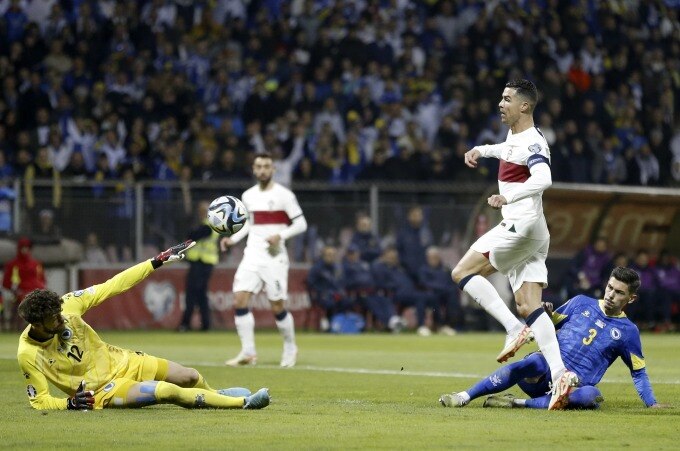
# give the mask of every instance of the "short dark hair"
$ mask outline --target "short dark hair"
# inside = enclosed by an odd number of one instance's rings
[[[61,312],[63,301],[59,295],[52,291],[44,289],[36,289],[25,296],[18,308],[18,313],[24,320],[30,324],[40,323],[44,320],[50,317]]]
[[[626,267],[617,267],[611,272],[611,276],[617,280],[627,284],[628,288],[630,294],[636,294],[641,284],[640,277],[638,273],[634,270]]]
[[[533,110],[538,101],[538,92],[536,87],[534,83],[528,80],[524,79],[516,79],[509,81],[506,85],[506,87],[516,89],[518,95],[524,98],[529,101]]]
[[[263,153],[259,153],[255,154],[253,161],[258,158],[268,159],[273,160],[273,157],[271,153],[267,152],[261,152]]]

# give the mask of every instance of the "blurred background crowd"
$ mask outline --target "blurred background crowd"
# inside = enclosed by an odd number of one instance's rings
[[[462,154],[474,145],[502,141],[508,132],[499,120],[496,104],[505,81],[522,76],[536,82],[542,96],[535,119],[551,145],[555,181],[667,186],[680,182],[680,130],[677,111],[680,103],[680,26],[677,1],[527,0],[523,1],[299,0],[140,0],[0,0],[0,176],[53,177],[56,171],[62,179],[152,178],[158,180],[247,180],[252,154],[266,150],[278,156],[279,181],[316,180],[344,184],[359,180],[461,181],[477,177],[496,178],[493,162],[480,173],[463,169]]]
[[[0,0],[0,233],[12,231],[12,180],[21,180],[32,239],[45,242],[62,237],[59,227],[84,244],[84,261],[100,264],[134,259],[135,181],[153,181],[144,213],[155,251],[170,245],[195,221],[191,193],[182,182],[251,183],[250,167],[254,154],[266,151],[275,156],[277,182],[294,187],[297,182],[323,182],[342,188],[360,182],[457,183],[496,181],[498,160],[485,158],[479,171],[468,170],[462,155],[473,146],[504,141],[507,131],[498,116],[497,102],[507,80],[526,77],[538,86],[541,98],[534,117],[551,147],[553,179],[561,182],[646,186],[680,186],[680,0],[519,0],[515,1],[431,0]],[[390,324],[393,312],[374,310],[370,297],[390,295],[412,303],[420,326],[427,311],[445,312],[428,322],[447,331],[459,328],[461,302],[441,261],[454,262],[464,219],[441,217],[417,206],[400,209],[388,236],[375,236],[368,215],[352,208],[338,213],[338,205],[322,200],[317,217],[349,218],[343,233],[334,227],[324,233],[310,214],[310,233],[292,244],[292,261],[315,263],[316,274],[339,274],[337,284],[322,277],[308,281],[319,306],[327,299],[329,317],[344,299]],[[644,299],[666,298],[659,308],[639,310],[641,325],[667,328],[679,309],[680,276],[675,255],[639,252],[616,257],[621,264],[633,256],[638,269],[651,268]],[[600,289],[615,258],[595,243],[582,251],[566,272],[561,294]],[[72,182],[116,182],[113,192],[93,185],[84,204]],[[434,220],[451,222],[455,233],[433,234],[429,227]],[[180,194],[171,194],[160,182],[180,183]],[[184,210],[180,216],[169,206],[171,197]],[[367,281],[350,279],[363,273],[372,275]],[[437,244],[454,250],[442,256]],[[93,218],[105,218],[104,229]]]

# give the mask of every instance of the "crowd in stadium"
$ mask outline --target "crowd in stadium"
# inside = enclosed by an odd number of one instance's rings
[[[463,169],[462,153],[477,144],[503,141],[507,132],[500,122],[496,106],[505,81],[522,76],[536,82],[542,97],[535,119],[552,147],[553,177],[557,181],[669,186],[680,181],[680,131],[677,112],[680,102],[680,26],[677,1],[611,2],[551,0],[499,1],[324,0],[100,1],[76,0],[0,1],[0,176],[52,177],[57,171],[63,179],[107,179],[129,171],[134,178],[216,180],[247,178],[253,153],[267,150],[278,157],[279,181],[312,180],[348,183],[358,180],[462,181],[477,177],[496,178],[493,166],[480,173]]]
[[[266,151],[275,156],[278,182],[315,181],[345,184],[361,181],[463,182],[496,179],[497,159],[484,159],[481,170],[472,172],[463,165],[463,153],[476,145],[502,142],[508,133],[497,112],[498,95],[509,79],[526,78],[538,85],[541,98],[534,118],[551,147],[553,180],[567,182],[677,187],[680,177],[680,2],[529,0],[518,1],[308,0],[141,0],[1,0],[0,11],[0,190],[11,178],[76,180],[249,181],[253,155]],[[32,193],[27,193],[27,207],[32,207]]]
[[[355,310],[372,313],[374,318],[389,318],[388,312],[378,310],[375,305],[393,305],[399,312],[408,306],[416,309],[417,333],[428,336],[432,331],[424,323],[425,315],[431,311],[433,328],[445,334],[468,328],[485,328],[494,326],[476,318],[474,306],[461,304],[461,293],[451,279],[451,269],[442,258],[441,249],[435,245],[431,230],[422,215],[423,209],[415,205],[408,210],[407,219],[399,229],[393,244],[382,244],[385,240],[371,232],[371,221],[367,214],[359,214],[351,238],[343,256],[334,246],[327,245],[312,267],[307,282],[312,301],[323,309],[329,318],[336,314]],[[566,300],[583,293],[598,299],[604,297],[604,289],[613,269],[618,266],[632,268],[639,274],[642,284],[636,301],[626,308],[627,315],[642,329],[660,332],[675,331],[680,318],[680,267],[677,256],[665,249],[657,255],[644,248],[633,250],[629,253],[610,251],[606,237],[600,236],[592,243],[579,250],[563,271],[551,293],[544,292],[543,297],[559,306]],[[389,324],[386,319],[381,319],[386,328]]]

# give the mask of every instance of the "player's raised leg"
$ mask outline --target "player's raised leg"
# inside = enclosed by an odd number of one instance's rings
[[[248,306],[252,293],[245,291],[238,291],[234,293],[235,321],[236,330],[240,340],[241,346],[241,350],[237,356],[226,361],[225,364],[231,366],[237,366],[255,364],[257,359],[254,335],[255,322],[254,317]]]
[[[522,345],[531,341],[533,337],[529,332],[524,330],[525,327],[510,310],[491,283],[485,277],[497,271],[485,255],[470,248],[452,271],[452,279],[457,283],[461,290],[465,291],[504,327],[507,333],[505,349],[512,342],[513,354]],[[523,331],[522,337],[518,340],[517,339]]]

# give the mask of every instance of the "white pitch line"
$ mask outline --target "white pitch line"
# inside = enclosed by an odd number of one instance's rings
[[[308,365],[298,365],[292,368],[282,368],[277,365],[269,364],[259,364],[253,367],[258,368],[271,370],[292,371],[307,371],[326,372],[356,374],[379,375],[402,376],[430,377],[453,378],[482,378],[488,376],[488,374],[478,374],[451,372],[423,371],[397,370],[357,368],[327,367]],[[211,361],[183,361],[181,364],[191,366],[218,367],[226,367],[223,363]],[[656,379],[651,379],[652,384],[680,385],[680,380],[669,380],[665,381]],[[600,382],[607,383],[630,383],[633,379],[617,379],[605,378]],[[16,357],[0,356],[0,360],[15,360]]]
[[[380,375],[410,376],[425,377],[460,378],[482,378],[489,375],[452,372],[419,371],[357,368],[326,367],[307,365],[297,365],[292,368],[282,368],[277,365],[267,364],[256,364],[253,368],[271,369],[285,371],[308,371],[327,372],[357,374]],[[196,366],[219,367],[224,367],[223,364],[212,362],[185,362],[186,365]],[[617,379],[603,378],[601,382],[608,383],[627,383],[632,382],[632,379]],[[654,384],[661,384],[680,385],[680,380],[660,381],[662,380],[650,380]]]

